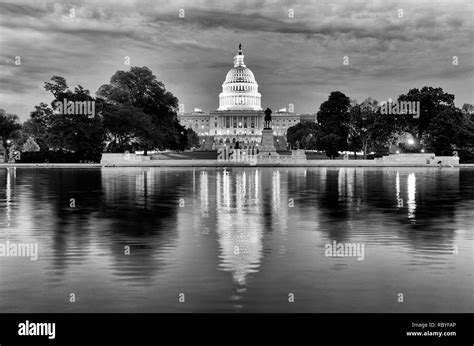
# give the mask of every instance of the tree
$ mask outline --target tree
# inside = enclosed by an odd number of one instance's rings
[[[29,137],[26,141],[22,147],[22,151],[27,152],[36,152],[40,151],[40,147],[39,146],[34,140],[32,137]]]
[[[146,67],[133,67],[128,71],[117,71],[112,77],[109,84],[103,85],[99,88],[97,95],[116,107],[118,111],[113,117],[119,117],[117,126],[107,129],[112,137],[125,139],[128,143],[134,143],[146,153],[151,148],[183,150],[186,142],[186,129],[177,122],[178,99],[170,92],[166,90],[164,84],[156,79],[151,70]],[[138,121],[127,119],[131,114],[139,117]],[[106,112],[105,117],[112,117],[111,112]],[[125,128],[132,123],[132,128]],[[105,122],[110,123],[110,118]]]
[[[0,134],[2,142],[2,145],[4,153],[4,162],[8,162],[8,140],[12,140],[21,128],[19,121],[19,117],[14,114],[7,114],[4,109],[0,109]]]
[[[186,149],[192,149],[190,148],[195,147],[199,146],[199,138],[196,132],[191,128],[187,128],[186,130],[187,142],[185,148]]]
[[[68,89],[68,86],[65,79],[62,77],[58,76],[54,76],[50,79],[54,82],[46,82],[44,83],[44,87],[46,91],[50,91],[56,99],[60,99],[60,97],[64,95]]]
[[[308,149],[317,149],[317,139],[324,135],[321,128],[317,123],[313,122],[305,122],[303,123],[299,123],[287,129],[287,141],[290,145],[293,148],[297,146],[296,144],[298,141],[300,147]],[[296,149],[300,149],[299,147]]]
[[[43,151],[49,153],[49,150],[74,153],[78,160],[86,160],[99,161],[104,147],[105,136],[102,123],[101,111],[101,107],[95,107],[96,113],[91,115],[81,112],[60,112],[58,108],[65,98],[69,102],[90,102],[95,105],[95,99],[91,97],[89,91],[79,85],[72,90],[68,86],[65,79],[59,76],[53,76],[50,82],[45,82],[44,89],[53,93],[53,100],[50,107],[44,103],[36,106],[34,111],[30,113],[30,118],[24,125],[24,131],[31,136]]]
[[[470,104],[464,103],[462,107],[462,109],[461,107],[463,113],[472,113],[473,109],[474,111],[474,106]]]
[[[470,136],[462,137],[469,133],[463,127],[464,123],[464,117],[461,111],[453,107],[445,107],[435,118],[431,119],[429,128],[427,130],[429,134],[428,139],[428,146],[430,151],[434,151],[436,155],[452,155],[453,150],[463,146],[462,139]]]
[[[419,138],[417,139],[422,139],[424,134],[428,131],[431,121],[440,114],[444,106],[454,107],[454,95],[445,93],[442,88],[436,88],[424,86],[421,90],[415,88],[410,90],[407,94],[403,94],[399,96],[398,101],[411,101],[420,102],[420,115],[418,119],[408,114],[398,116],[397,121],[401,129],[413,134]]]
[[[318,123],[325,134],[321,139],[320,143],[321,149],[326,151],[326,155],[332,158],[339,155],[338,151],[347,150],[348,146],[347,139],[348,139],[349,129],[348,125],[349,121],[350,99],[342,93],[338,91],[334,91],[329,95],[328,100],[322,103],[317,114]]]
[[[319,140],[319,146],[324,150],[325,150],[327,156],[333,159],[338,156],[339,156],[339,152],[341,145],[341,137],[335,134],[331,133],[326,135]]]
[[[74,152],[78,159],[85,160],[99,161],[104,147],[105,135],[100,114],[102,109],[96,109],[97,112],[92,117],[85,113],[62,114],[57,112],[58,108],[58,102],[63,102],[64,98],[69,102],[95,102],[94,98],[90,96],[90,92],[79,85],[73,91],[68,88],[66,82],[63,77],[54,76],[52,79],[53,83],[45,83],[45,89],[53,93],[54,99],[51,104],[54,112],[46,111],[48,118],[46,119],[47,125],[47,142],[50,147],[56,150]]]
[[[39,146],[42,151],[49,151],[48,137],[48,127],[53,115],[53,109],[44,103],[39,103],[41,105],[35,106],[35,110],[30,113],[30,118],[23,123],[23,132],[29,136],[27,137],[32,137]]]
[[[118,152],[133,151],[138,149],[140,140],[141,131],[146,131],[147,126],[151,126],[148,122],[151,118],[140,109],[129,105],[116,105],[99,98],[98,100],[103,104],[103,122],[108,144],[106,150],[108,152]]]
[[[464,114],[459,126],[460,128],[457,139],[457,145],[462,148],[469,148],[474,150],[474,115]]]
[[[352,150],[362,150],[364,158],[366,160],[368,151],[376,151],[387,145],[393,140],[393,136],[395,132],[395,119],[393,115],[385,114],[381,114],[379,105],[377,101],[370,98],[368,98],[359,105],[356,104],[350,111],[349,132],[349,136],[352,146]]]

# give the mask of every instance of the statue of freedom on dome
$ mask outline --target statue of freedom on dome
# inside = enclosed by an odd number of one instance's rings
[[[267,108],[264,113],[265,113],[264,121],[265,121],[264,129],[271,129],[271,124],[272,116],[271,118],[272,111],[271,109],[267,107]]]

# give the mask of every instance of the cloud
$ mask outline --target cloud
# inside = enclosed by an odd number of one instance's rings
[[[51,97],[41,86],[54,75],[61,75],[73,86],[80,84],[94,93],[100,85],[107,83],[116,71],[129,69],[124,63],[125,56],[130,57],[132,66],[149,66],[154,73],[188,108],[201,107],[208,111],[216,109],[221,85],[227,72],[232,66],[238,43],[243,42],[246,63],[255,74],[265,104],[279,107],[293,102],[299,112],[313,112],[331,91],[344,88],[349,96],[363,93],[382,100],[385,94],[403,87],[409,89],[422,82],[444,85],[462,103],[473,103],[472,17],[473,4],[468,1],[439,2],[399,1],[351,1],[335,0],[331,2],[310,1],[290,3],[285,1],[250,1],[238,0],[224,1],[109,1],[75,0],[61,1],[8,0],[0,4],[0,103],[13,107],[8,112],[18,112],[24,121],[39,100],[49,102]],[[14,66],[14,56],[21,56],[22,66]],[[459,66],[452,65],[453,56],[459,56]],[[342,59],[347,56],[350,62],[346,67]],[[288,15],[290,8],[294,14],[293,19]],[[180,10],[184,10],[184,18],[179,17]]]

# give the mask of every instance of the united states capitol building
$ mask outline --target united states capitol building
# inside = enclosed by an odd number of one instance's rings
[[[217,110],[207,113],[196,107],[192,113],[179,112],[178,117],[181,124],[187,128],[191,128],[200,136],[201,148],[210,149],[216,145],[227,143],[259,144],[261,140],[262,131],[264,127],[264,110],[261,106],[262,95],[259,91],[259,86],[252,71],[245,64],[241,44],[237,54],[234,58],[234,67],[229,70],[222,85],[222,91],[219,95],[219,106]],[[316,121],[316,115],[303,115],[294,113],[291,103],[288,108],[281,109],[272,113],[272,126],[276,142],[281,149],[286,149],[286,133],[288,128],[304,121]]]

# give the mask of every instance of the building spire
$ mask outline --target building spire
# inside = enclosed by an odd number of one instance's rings
[[[239,43],[239,50],[238,54],[241,55],[242,55],[242,45],[243,44]]]

